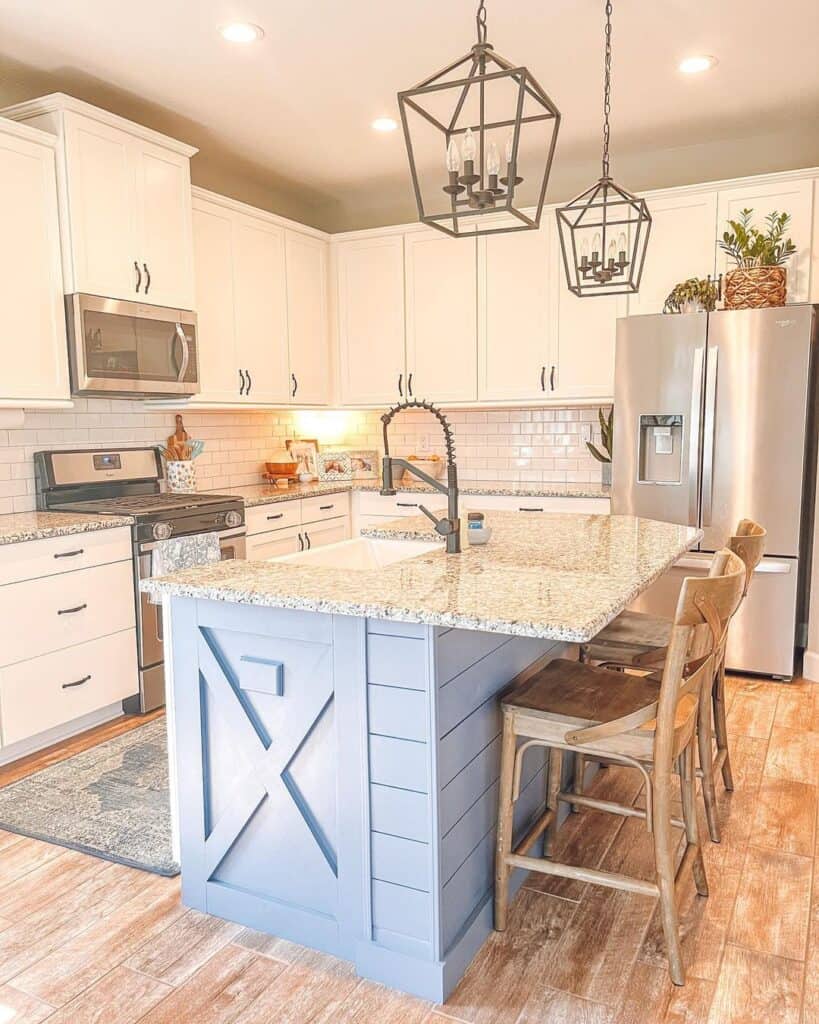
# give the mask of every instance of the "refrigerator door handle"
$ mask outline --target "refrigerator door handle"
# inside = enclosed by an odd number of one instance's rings
[[[689,492],[688,524],[695,527],[699,521],[699,458],[701,439],[701,412],[704,347],[699,347],[694,350],[693,361],[690,418],[688,486]]]
[[[708,349],[707,365],[706,369],[702,484],[702,527],[711,526],[713,501],[713,473],[714,461],[717,372],[719,349],[715,345]]]

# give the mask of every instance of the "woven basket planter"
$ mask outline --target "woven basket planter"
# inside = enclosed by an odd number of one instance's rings
[[[775,307],[785,305],[787,292],[787,272],[785,268],[768,266],[733,270],[725,276],[725,309],[749,309]]]

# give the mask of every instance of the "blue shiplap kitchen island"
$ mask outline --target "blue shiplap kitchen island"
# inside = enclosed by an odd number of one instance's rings
[[[306,559],[300,562],[227,562],[146,581],[142,587],[162,599],[171,619],[173,715],[180,823],[183,902],[190,907],[354,961],[360,975],[435,1001],[445,1000],[490,932],[499,753],[499,693],[600,630],[699,538],[694,529],[627,517],[557,514],[531,519],[520,513],[489,513],[494,535],[490,546],[447,556],[442,547],[380,568],[335,568]],[[543,809],[545,784],[543,753],[528,753],[515,825],[521,832]],[[431,540],[427,519],[402,520],[370,533],[405,540]]]

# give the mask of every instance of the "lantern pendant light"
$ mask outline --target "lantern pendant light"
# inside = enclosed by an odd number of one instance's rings
[[[539,226],[560,120],[558,109],[525,66],[517,66],[496,53],[487,40],[485,0],[480,0],[476,15],[477,42],[469,52],[413,88],[397,93],[413,186],[420,221],[456,237],[535,229]],[[520,186],[526,181],[533,213],[521,210]]]
[[[563,261],[569,289],[578,297],[636,293],[639,289],[651,224],[651,217],[646,203],[615,183],[610,174],[609,155],[611,96],[611,27],[612,1],[607,0],[605,7],[606,22],[605,37],[604,106],[602,176],[596,183],[565,206],[556,211]]]

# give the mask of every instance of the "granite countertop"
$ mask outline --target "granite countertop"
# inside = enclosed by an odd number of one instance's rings
[[[122,526],[129,526],[135,521],[130,516],[101,516],[77,513],[36,511],[0,515],[0,545],[9,544],[109,529]]]
[[[351,481],[325,481],[291,484],[288,489],[282,489],[270,484],[249,485],[232,488],[222,488],[218,493],[228,493],[243,498],[246,507],[291,500],[318,495],[356,491],[378,492],[381,486],[378,480]],[[497,495],[526,497],[610,498],[610,488],[590,483],[545,483],[479,482],[467,481],[459,485],[460,494],[469,495]],[[438,493],[431,487],[418,481],[406,480],[395,482],[396,490],[403,492]]]
[[[163,595],[359,616],[586,643],[702,536],[697,529],[626,516],[547,513],[534,519],[517,512],[493,512],[486,517],[495,534],[487,547],[469,546],[465,538],[461,555],[447,555],[443,548],[376,570],[342,570],[295,562],[230,561],[143,581],[141,589],[157,597]],[[422,517],[409,517],[369,531],[372,536],[431,540],[433,532]]]

